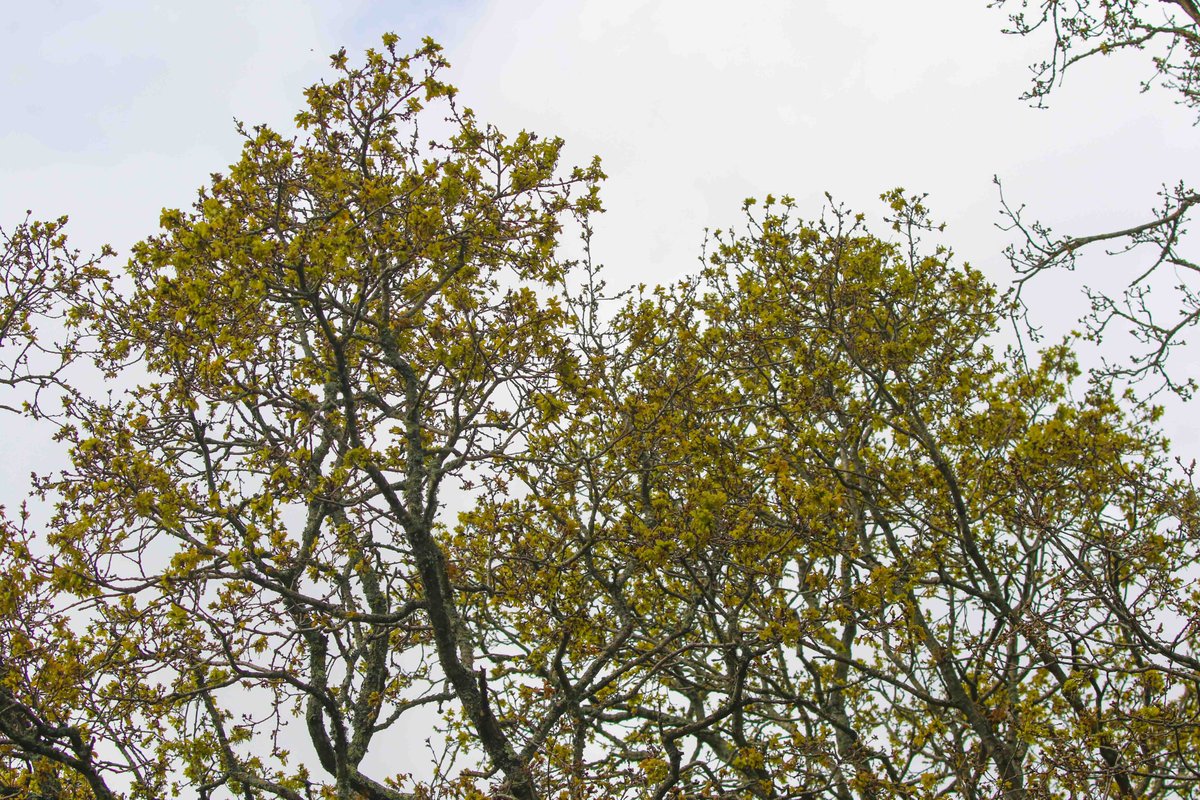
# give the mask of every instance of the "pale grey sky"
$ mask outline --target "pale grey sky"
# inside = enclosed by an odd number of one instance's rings
[[[665,281],[692,268],[704,227],[734,222],[743,196],[790,193],[815,214],[825,190],[857,207],[870,206],[879,192],[896,185],[930,193],[933,211],[951,223],[948,239],[962,255],[1000,279],[994,173],[1043,217],[1066,229],[1120,224],[1150,205],[1156,187],[1185,175],[1196,160],[1191,116],[1161,94],[1140,95],[1136,81],[1147,74],[1138,56],[1087,65],[1073,75],[1048,112],[1030,110],[1016,98],[1026,85],[1027,63],[1045,53],[1038,44],[1000,35],[1003,17],[980,0],[926,0],[920,3],[759,0],[738,5],[690,0],[474,0],[454,3],[308,2],[273,0],[187,4],[128,1],[25,4],[8,8],[0,54],[7,79],[0,90],[6,124],[0,128],[0,220],[10,225],[26,207],[43,216],[69,212],[81,243],[110,241],[121,249],[153,229],[161,206],[187,204],[199,184],[238,156],[232,118],[285,126],[300,103],[300,89],[324,73],[327,55],[342,44],[359,51],[390,29],[412,42],[431,32],[445,45],[464,101],[501,128],[563,135],[576,161],[600,154],[610,175],[598,247],[615,276]]]
[[[522,127],[567,138],[569,159],[580,163],[599,153],[611,178],[602,192],[609,211],[597,226],[597,254],[610,268],[610,283],[667,282],[694,268],[704,228],[737,223],[742,198],[769,193],[794,195],[807,216],[819,213],[825,190],[854,207],[875,212],[879,193],[897,185],[928,194],[934,214],[950,223],[945,242],[995,280],[1007,281],[993,173],[1004,179],[1007,193],[1060,231],[1081,233],[1123,226],[1145,214],[1161,184],[1198,176],[1193,116],[1160,93],[1138,94],[1138,81],[1149,75],[1144,55],[1082,65],[1054,97],[1050,111],[1031,110],[1017,98],[1027,85],[1027,64],[1046,55],[1048,44],[1002,36],[1003,16],[980,0],[866,0],[748,0],[737,5],[709,0],[460,0],[453,2],[217,1],[191,4],[129,0],[8,3],[0,29],[0,224],[11,227],[30,207],[38,218],[70,213],[72,237],[86,250],[108,241],[121,251],[154,229],[162,206],[186,206],[207,177],[239,157],[232,118],[286,127],[301,104],[301,89],[326,74],[327,56],[342,45],[359,52],[390,30],[414,45],[426,33],[440,40],[454,66],[449,78],[482,119],[514,132]],[[1075,275],[1045,280],[1033,309],[1042,320],[1066,323],[1083,308]],[[9,476],[38,466],[39,443],[9,429]],[[1171,421],[1177,440],[1197,442],[1197,429],[1182,416]]]

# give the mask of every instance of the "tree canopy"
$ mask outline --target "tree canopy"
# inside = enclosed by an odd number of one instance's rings
[[[951,253],[921,196],[884,192],[885,229],[834,203],[809,219],[789,196],[744,203],[741,223],[709,236],[703,269],[670,285],[610,293],[589,249],[601,166],[561,167],[561,140],[496,131],[459,104],[431,40],[406,55],[390,34],[360,62],[336,53],[332,79],[309,88],[294,139],[265,127],[244,128],[241,158],[202,188],[192,209],[163,211],[160,230],[136,246],[123,269],[70,252],[59,224],[26,223],[7,235],[0,262],[7,284],[0,339],[11,411],[33,417],[69,449],[70,466],[35,482],[31,506],[7,513],[0,535],[0,796],[33,800],[199,798],[799,798],[1186,797],[1200,793],[1197,499],[1190,473],[1173,462],[1153,408],[1129,404],[1109,380],[1086,380],[1066,343],[1025,354],[997,344],[1016,302]],[[379,754],[429,736],[431,773],[410,776],[379,766]]]

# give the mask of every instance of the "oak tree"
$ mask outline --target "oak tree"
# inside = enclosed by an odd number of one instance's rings
[[[713,797],[1071,797],[1091,793],[1162,797],[1194,795],[1196,715],[1194,640],[1195,498],[1189,482],[1176,478],[1152,419],[1129,417],[1103,385],[1071,390],[1078,368],[1065,346],[1050,348],[1037,365],[991,350],[989,339],[1011,307],[979,274],[919,239],[931,226],[919,199],[887,195],[901,235],[891,242],[869,234],[858,217],[836,210],[815,224],[798,219],[790,199],[771,204],[738,232],[716,234],[704,274],[631,300],[604,335],[579,338],[562,411],[548,414],[518,474],[524,490],[504,486],[463,520],[484,592],[475,613],[489,619],[498,674],[522,677],[510,717],[530,738],[555,723],[558,746],[544,746],[544,774],[568,795],[580,782],[596,796]]]

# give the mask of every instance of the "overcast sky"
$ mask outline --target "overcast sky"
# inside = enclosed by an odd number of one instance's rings
[[[791,193],[808,216],[818,214],[826,190],[855,208],[874,211],[879,193],[897,185],[928,194],[933,213],[950,224],[945,241],[996,281],[1007,281],[993,174],[1004,179],[1007,193],[1062,232],[1089,233],[1139,220],[1162,184],[1196,176],[1198,138],[1191,115],[1162,93],[1139,94],[1138,81],[1148,76],[1144,55],[1087,64],[1070,76],[1048,111],[1031,110],[1017,98],[1027,86],[1029,63],[1047,55],[1049,43],[1002,36],[1004,16],[981,0],[865,0],[748,0],[738,4],[705,0],[441,0],[427,3],[270,0],[192,3],[127,0],[7,3],[0,25],[0,225],[12,226],[31,208],[37,218],[71,214],[73,238],[87,250],[107,241],[122,251],[155,228],[161,207],[187,206],[200,185],[239,156],[233,119],[288,128],[305,86],[328,74],[328,55],[341,46],[359,52],[392,30],[413,46],[426,34],[443,43],[463,102],[503,129],[564,136],[574,163],[599,153],[609,175],[596,249],[613,282],[667,282],[694,268],[704,228],[735,224],[743,197]],[[1071,276],[1046,281],[1034,313],[1065,320],[1080,308]],[[1196,439],[1188,421],[1177,419],[1177,437]]]
[[[744,3],[617,0],[402,2],[213,2],[198,4],[111,1],[18,3],[6,9],[0,56],[7,79],[0,87],[0,224],[11,225],[29,207],[40,217],[69,213],[80,244],[111,243],[122,249],[154,228],[160,207],[186,205],[210,172],[223,169],[239,155],[232,119],[288,127],[306,85],[327,74],[327,55],[342,45],[359,52],[390,29],[412,44],[428,33],[444,44],[465,103],[502,128],[565,136],[574,162],[599,153],[609,174],[598,246],[615,279],[665,281],[693,268],[704,227],[736,222],[739,203],[746,196],[791,193],[814,215],[826,190],[855,207],[871,207],[880,191],[898,185],[929,194],[934,213],[951,224],[947,239],[968,260],[1003,281],[994,173],[1004,178],[1009,193],[1066,232],[1126,223],[1152,203],[1155,189],[1182,176],[1196,159],[1191,116],[1162,94],[1139,95],[1136,82],[1147,74],[1139,56],[1086,65],[1073,75],[1048,112],[1029,109],[1016,98],[1027,85],[1027,63],[1046,54],[1046,44],[1001,35],[1004,16],[981,0],[924,0],[920,3],[765,0]]]
[[[924,0],[920,3],[765,0],[744,3],[614,0],[403,2],[213,2],[199,4],[108,1],[13,3],[3,21],[0,147],[0,223],[11,225],[27,207],[41,217],[69,212],[80,243],[110,242],[120,249],[154,229],[160,207],[186,205],[210,172],[222,169],[239,155],[232,119],[286,126],[301,103],[301,88],[327,74],[327,55],[342,45],[359,52],[390,29],[412,44],[428,33],[444,44],[465,103],[501,127],[565,136],[575,162],[599,153],[609,174],[599,247],[614,274],[664,281],[692,268],[704,227],[735,222],[740,201],[750,195],[790,193],[815,214],[824,191],[861,208],[892,185],[929,193],[934,213],[951,223],[948,241],[964,256],[1001,280],[994,173],[1005,179],[1008,191],[1064,230],[1124,223],[1150,205],[1156,188],[1181,176],[1196,158],[1192,118],[1162,94],[1139,95],[1136,82],[1146,74],[1140,57],[1089,64],[1073,75],[1048,112],[1029,109],[1016,98],[1027,85],[1027,63],[1045,54],[1046,44],[1001,35],[1003,15],[980,0]]]

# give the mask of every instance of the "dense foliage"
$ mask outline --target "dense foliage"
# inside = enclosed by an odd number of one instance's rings
[[[11,392],[38,390],[8,405],[50,426],[70,450],[70,467],[35,486],[49,520],[11,509],[0,534],[0,796],[19,798],[314,798],[963,797],[1195,796],[1200,777],[1197,502],[1190,475],[1173,467],[1153,411],[1127,407],[1106,381],[1085,381],[1065,344],[1027,358],[992,343],[1013,303],[941,245],[921,199],[889,191],[885,236],[839,206],[805,221],[790,198],[746,204],[743,224],[711,236],[699,275],[610,299],[585,247],[568,259],[574,234],[588,242],[600,167],[559,168],[560,141],[500,134],[457,105],[435,44],[404,56],[390,35],[358,65],[336,54],[334,80],[309,88],[298,139],[248,128],[241,159],[202,190],[193,209],[164,211],[161,231],[138,245],[121,275],[68,251],[59,225],[25,224],[5,239],[6,323],[0,334]],[[408,776],[378,766],[380,753],[430,737],[431,774]]]

